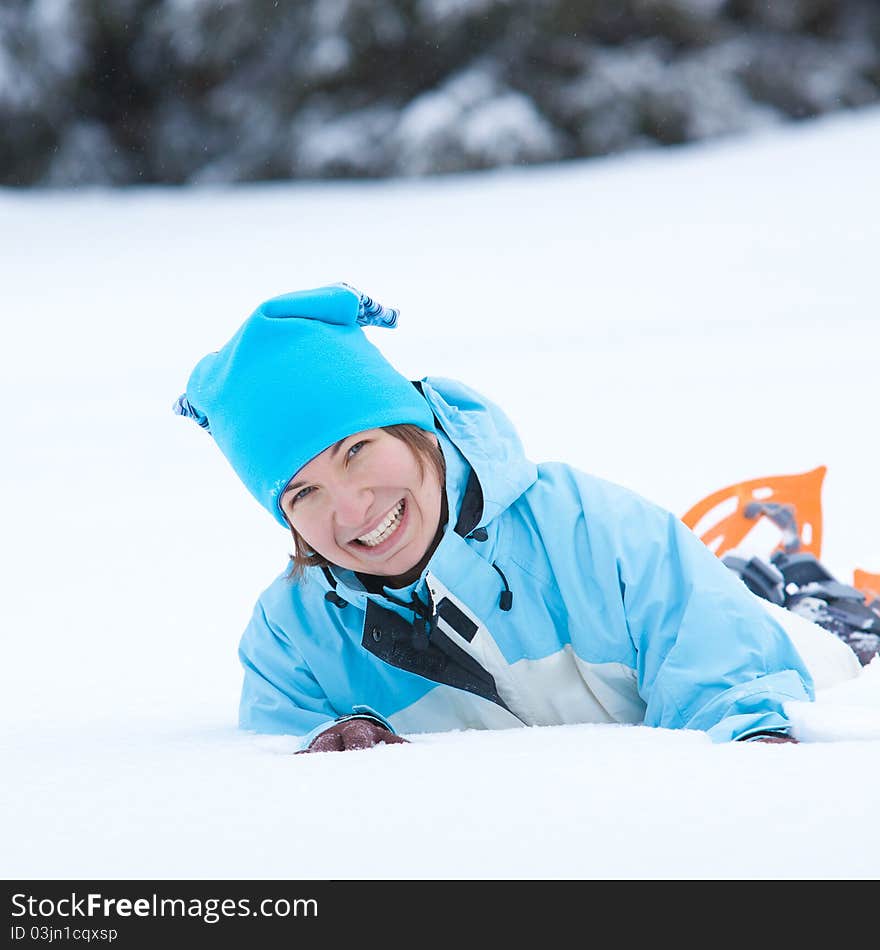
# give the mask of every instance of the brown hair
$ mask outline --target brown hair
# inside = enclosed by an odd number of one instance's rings
[[[384,431],[408,445],[416,458],[421,478],[425,477],[426,465],[430,465],[437,476],[442,491],[445,485],[446,469],[444,456],[429,432],[411,424],[399,424],[382,427]],[[294,545],[294,553],[290,555],[290,569],[287,576],[289,580],[296,581],[302,578],[309,567],[330,567],[332,563],[315,551],[307,543],[291,525],[291,529]]]

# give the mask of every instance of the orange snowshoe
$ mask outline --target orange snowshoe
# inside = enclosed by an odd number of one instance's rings
[[[774,522],[781,532],[782,539],[776,549],[788,552],[806,551],[819,557],[821,553],[822,527],[821,488],[827,467],[822,466],[800,475],[759,478],[734,484],[713,493],[692,507],[682,519],[718,557],[740,544],[762,516]]]
[[[800,475],[767,477],[734,484],[713,493],[696,504],[682,517],[683,521],[755,594],[805,617],[836,634],[850,646],[864,666],[880,651],[880,576],[856,569],[853,586],[839,583],[819,561],[822,538],[821,487],[827,467],[821,466]],[[780,540],[770,555],[769,563],[758,557],[745,558],[733,553],[764,517],[779,530]]]

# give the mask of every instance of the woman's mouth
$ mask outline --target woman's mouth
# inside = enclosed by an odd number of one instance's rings
[[[372,550],[384,547],[396,533],[404,519],[406,508],[405,500],[401,499],[395,507],[390,510],[377,527],[368,533],[357,538],[352,542]]]

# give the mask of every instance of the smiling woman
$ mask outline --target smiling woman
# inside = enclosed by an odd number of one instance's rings
[[[303,753],[409,742],[399,734],[583,723],[628,723],[705,731],[714,740],[794,741],[785,703],[814,699],[814,687],[858,675],[861,669],[853,651],[828,631],[757,598],[677,517],[627,490],[560,463],[535,464],[526,458],[511,422],[497,406],[463,383],[435,376],[409,382],[368,341],[362,326],[394,327],[399,315],[345,283],[276,297],[260,305],[225,346],[198,362],[175,408],[208,431],[253,496],[294,537],[293,563],[261,594],[239,649],[244,674],[239,721],[245,730],[299,736]]]
[[[415,580],[439,542],[445,518],[445,465],[437,437],[411,425],[399,425],[357,433],[327,449],[304,466],[282,495],[281,508],[291,526],[296,554],[292,555],[291,578],[300,578],[308,567],[337,565],[380,576],[389,587],[402,587]]]

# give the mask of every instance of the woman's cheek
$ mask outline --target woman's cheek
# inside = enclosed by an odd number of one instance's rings
[[[320,543],[320,539],[316,534],[314,527],[309,518],[303,517],[301,512],[297,512],[297,516],[290,519],[293,527],[303,540],[311,547],[317,549]]]

